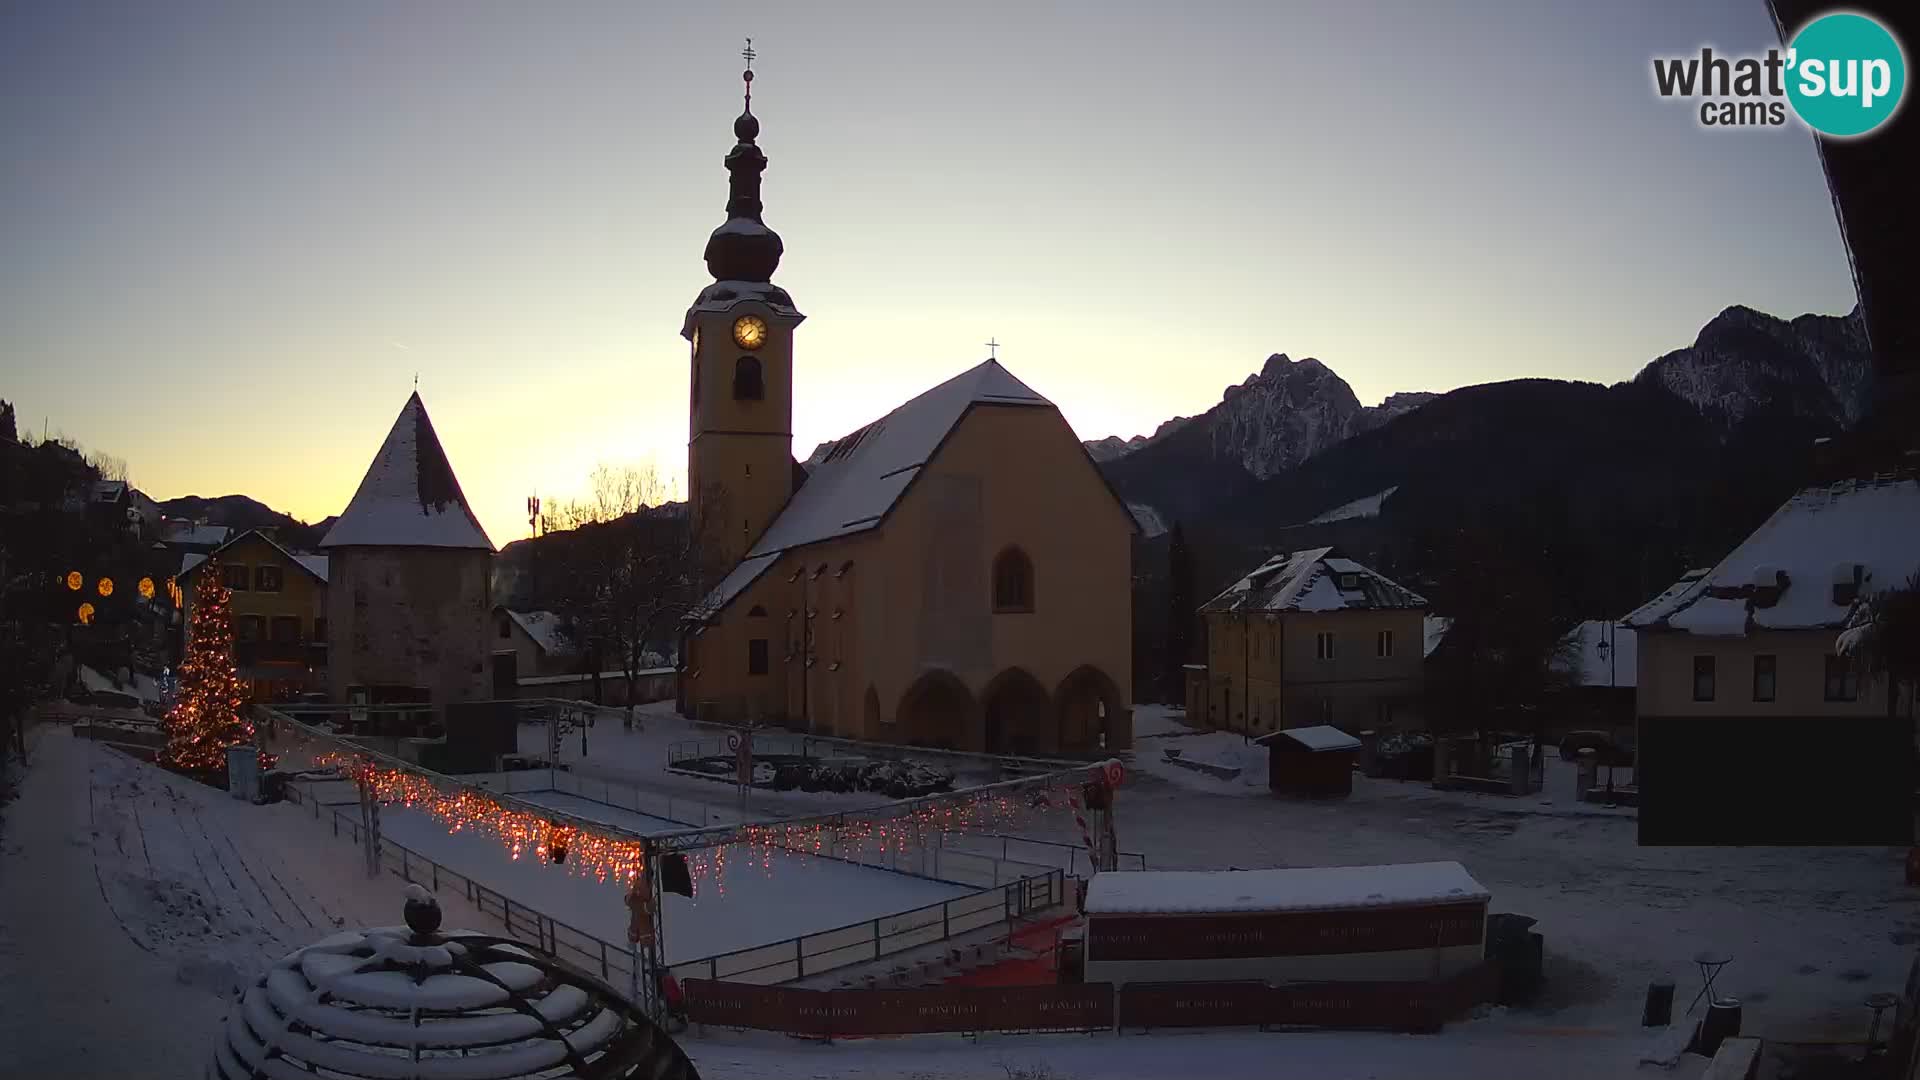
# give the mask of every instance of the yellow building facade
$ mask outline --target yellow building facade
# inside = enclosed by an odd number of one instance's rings
[[[328,661],[328,629],[326,611],[329,560],[324,556],[289,552],[266,534],[252,529],[233,538],[211,552],[230,594],[230,624],[233,632],[236,669],[249,684],[252,701],[283,700],[300,693],[325,690]],[[185,632],[191,635],[192,617],[208,556],[186,554],[179,580],[185,605]]]
[[[1196,673],[1188,707],[1190,724],[1259,735],[1289,727],[1331,725],[1353,732],[1422,723],[1425,599],[1327,547],[1275,556],[1201,607],[1207,637],[1207,662],[1203,676]]]

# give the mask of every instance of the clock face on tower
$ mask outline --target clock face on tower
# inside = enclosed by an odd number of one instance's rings
[[[757,316],[747,315],[741,317],[734,323],[733,334],[736,344],[743,349],[754,350],[763,345],[766,339],[767,329],[766,323]]]

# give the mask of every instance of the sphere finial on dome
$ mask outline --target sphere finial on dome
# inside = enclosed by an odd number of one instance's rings
[[[429,938],[437,933],[442,921],[442,912],[437,900],[426,888],[417,883],[410,883],[403,891],[406,898],[403,911],[404,920],[417,939]]]

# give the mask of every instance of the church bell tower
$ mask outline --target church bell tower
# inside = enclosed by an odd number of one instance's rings
[[[750,38],[745,51],[745,108],[733,124],[737,142],[723,162],[731,177],[726,221],[711,234],[704,257],[714,282],[703,290],[686,314],[682,334],[691,344],[688,494],[693,524],[721,574],[727,571],[750,549],[792,496],[793,331],[804,318],[785,291],[770,282],[784,249],[780,237],[762,221],[761,177],[768,160],[756,144],[760,121],[751,113],[752,51]]]

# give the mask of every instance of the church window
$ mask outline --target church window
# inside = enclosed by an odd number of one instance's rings
[[[1002,552],[995,560],[993,571],[993,604],[995,612],[1031,612],[1034,608],[1034,572],[1030,558],[1018,547],[1010,547]]]
[[[736,361],[733,385],[733,395],[736,400],[761,400],[764,396],[762,366],[758,357],[742,356]]]
[[[748,612],[748,617],[767,617],[767,611],[763,606],[755,605]]]
[[[508,619],[502,618],[498,624],[497,634],[500,639],[505,640],[510,639],[511,635],[511,625]]]
[[[749,639],[748,646],[748,675],[766,675],[769,669],[768,654],[768,640],[764,638]]]

